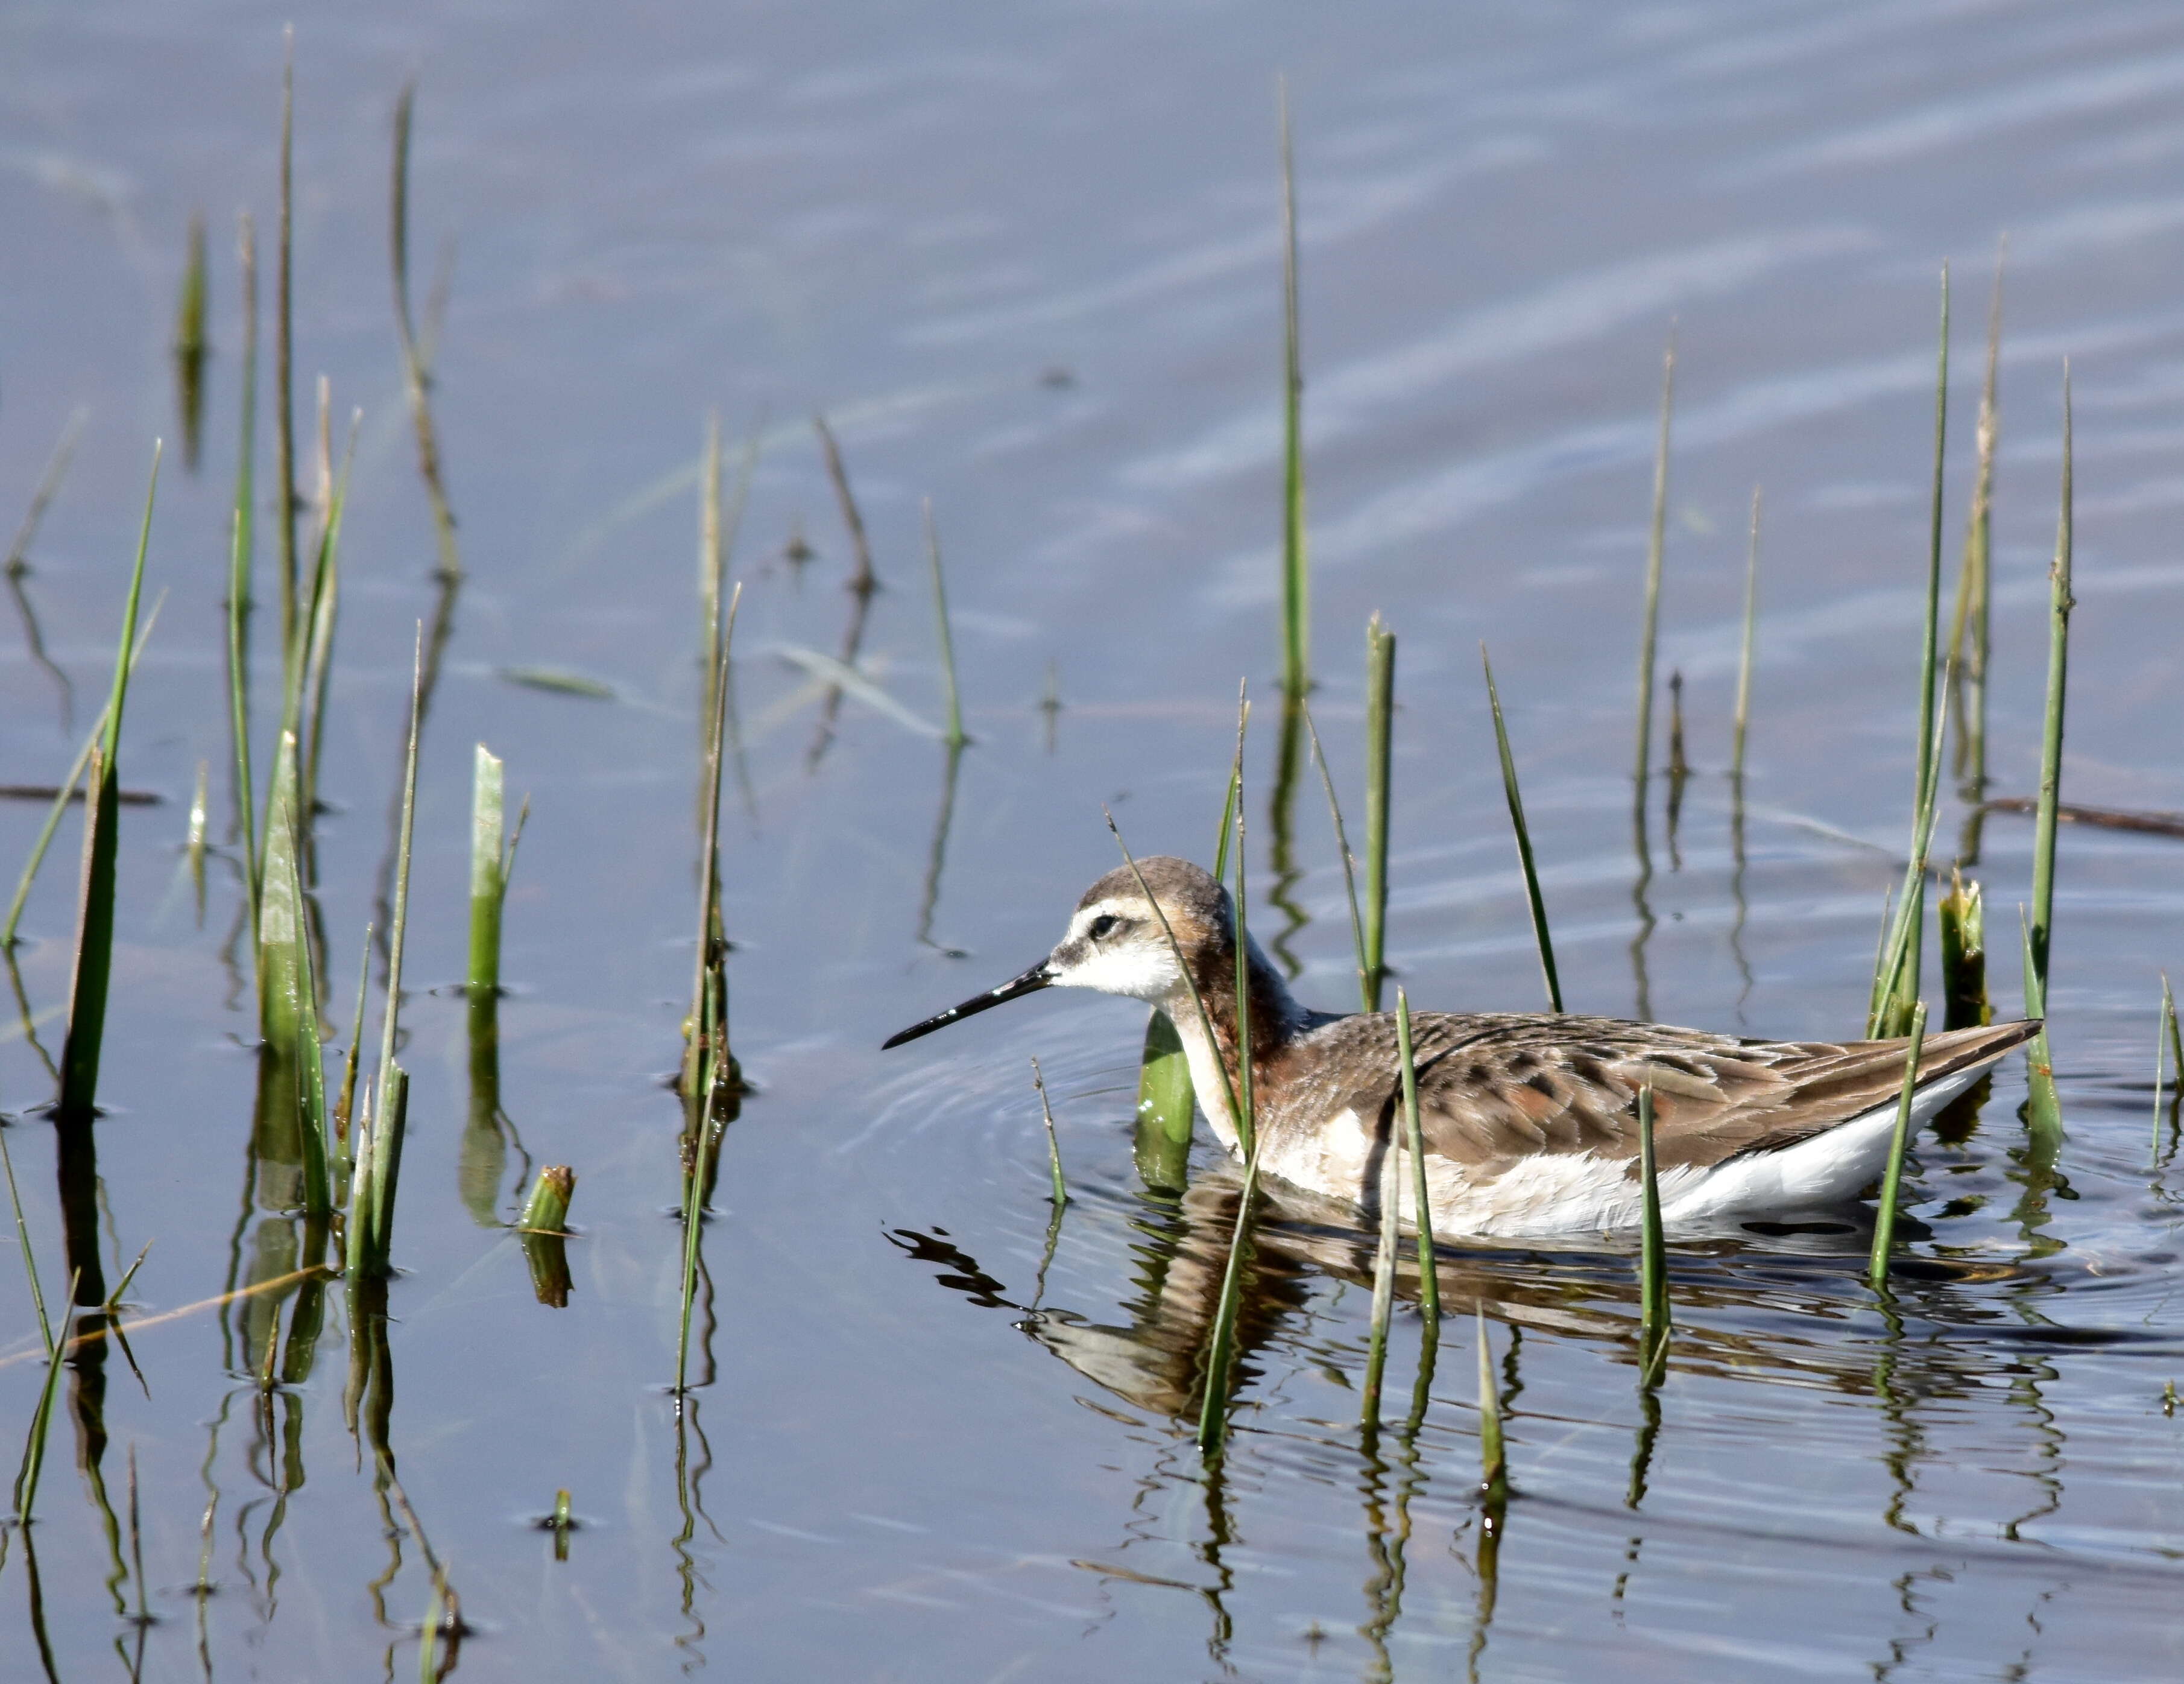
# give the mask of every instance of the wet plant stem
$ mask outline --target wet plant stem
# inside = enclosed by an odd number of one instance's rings
[[[1420,1303],[1425,1320],[1425,1341],[1429,1347],[1436,1340],[1440,1306],[1432,1212],[1417,1089],[1417,1073],[1412,1046],[1411,1014],[1406,991],[1399,986],[1396,994],[1396,1024],[1401,1082],[1401,1095],[1405,1145],[1412,1175],[1412,1196],[1420,1281]]]
[[[2062,466],[2057,540],[2050,574],[2049,656],[2044,710],[2041,774],[2035,829],[2031,914],[2025,935],[2026,1016],[2046,1020],[2048,1012],[2055,856],[2064,728],[2070,615],[2075,604],[2072,591],[2074,508],[2073,436],[2070,373],[2067,359],[2063,368]],[[2061,1118],[2048,1035],[2045,1028],[2027,1044],[2028,1117],[2036,1139],[2059,1137]]]
[[[1070,1202],[1058,1147],[1058,1137],[1042,1074],[1037,1060],[1034,1057],[1031,1061],[1034,1088],[1039,1096],[1049,1155],[1052,1202],[1058,1211]]]
[[[1900,1206],[1901,1186],[1912,1124],[1912,1116],[1928,1012],[1923,1000],[1914,1006],[1906,1051],[1906,1061],[1886,1165],[1882,1179],[1869,1260],[1869,1281],[1876,1291],[1882,1290],[1887,1280],[1895,1227]]]
[[[1287,79],[1277,81],[1282,180],[1284,352],[1284,533],[1283,556],[1284,696],[1293,703],[1301,701],[1310,688],[1309,663],[1310,605],[1301,415],[1303,383],[1301,358],[1297,221]]]
[[[1551,935],[1506,724],[1485,644],[1481,642],[1481,655],[1505,793],[1551,1011],[1559,1013],[1564,1009]]]
[[[1658,638],[1658,610],[1663,575],[1676,347],[1673,332],[1663,353],[1662,388],[1642,612],[1639,666],[1635,768],[1635,801],[1639,828],[1643,831],[1649,796],[1652,718],[1655,686],[1654,678]]]
[[[255,800],[252,775],[249,696],[249,622],[254,606],[255,424],[259,324],[254,224],[247,211],[238,220],[238,252],[242,314],[239,448],[231,521],[230,562],[226,606],[226,650],[234,769],[234,797],[237,827],[243,852],[244,881],[254,945],[258,934],[259,871],[255,831]]]
[[[971,741],[963,728],[960,694],[939,544],[929,498],[923,503],[923,522],[933,592],[939,644],[941,659],[945,711],[945,741],[951,750],[961,749]]]
[[[1369,963],[1361,913],[1356,873],[1356,860],[1348,843],[1332,776],[1317,731],[1307,708],[1304,716],[1315,761],[1320,772],[1344,873],[1346,890],[1362,1005],[1361,1009],[1369,1012],[1373,1009]]]
[[[1671,1320],[1656,1150],[1654,1090],[1650,1083],[1641,1088],[1637,1106],[1641,1206],[1641,1375],[1642,1386],[1657,1383],[1665,1368]]]
[[[1388,883],[1392,724],[1396,638],[1375,613],[1367,628],[1366,856],[1363,917],[1366,1010],[1379,1012],[1385,976],[1384,948]]]

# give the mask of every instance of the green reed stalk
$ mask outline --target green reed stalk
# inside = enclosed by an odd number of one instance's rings
[[[44,1459],[46,1443],[58,1402],[60,1376],[67,1366],[64,1359],[78,1314],[74,1302],[76,1278],[73,1275],[58,1340],[48,1347],[47,1374],[28,1430],[24,1453],[12,1492],[15,1525],[26,1527],[31,1521],[36,1494]]]
[[[2164,997],[2170,1000],[2167,1020],[2171,1067],[2177,1073],[2180,1084],[2184,1084],[2184,1034],[2180,1034],[2178,1015],[2175,1009],[2167,974],[2163,973]]]
[[[1430,1347],[1437,1332],[1440,1305],[1429,1187],[1426,1177],[1425,1152],[1417,1090],[1417,1074],[1412,1045],[1411,1013],[1405,990],[1399,986],[1396,995],[1396,1023],[1406,1146],[1412,1168],[1414,1217],[1421,1287],[1421,1307],[1426,1319],[1426,1341]]]
[[[117,866],[119,780],[117,759],[162,449],[155,443],[148,491],[100,744],[92,756],[87,774],[83,878],[70,1010],[62,1060],[57,1120],[64,1129],[88,1128],[93,1117],[111,967]]]
[[[678,1397],[688,1392],[687,1367],[699,1266],[705,1190],[710,1179],[717,1135],[716,1108],[727,1056],[724,984],[722,971],[716,967],[706,973],[707,1001],[702,1017],[709,1027],[699,1066],[698,1132],[685,1190],[683,1213],[684,1240],[674,1391]]]
[[[1373,1011],[1369,966],[1356,877],[1356,862],[1349,845],[1331,774],[1318,735],[1307,708],[1303,713],[1316,763],[1320,772],[1344,872],[1348,910],[1362,1010]]]
[[[1964,880],[1959,870],[1953,869],[1952,890],[1936,904],[1946,1029],[1982,1026],[1992,1021],[1992,1011],[1986,990],[1982,890],[1979,882]]]
[[[1551,1010],[1558,1013],[1564,1011],[1545,905],[1520,795],[1518,776],[1486,647],[1482,641],[1481,655],[1507,801],[1524,878]]]
[[[299,743],[303,749],[301,789],[304,797],[301,810],[308,831],[318,809],[319,778],[340,598],[339,540],[362,411],[354,409],[339,474],[326,481],[324,521],[315,564],[308,640],[299,666],[302,683],[294,702]]]
[[[1056,1127],[1037,1058],[1031,1059],[1034,1086],[1039,1096],[1049,1151],[1051,1183],[1051,1202],[1057,1209],[1067,1206],[1070,1202],[1061,1164]]]
[[[267,1054],[292,1082],[303,1150],[306,1213],[322,1218],[334,1207],[330,1165],[338,1149],[325,1092],[318,984],[303,878],[304,821],[301,810],[299,750],[293,731],[284,731],[280,737],[269,796],[256,972],[259,984],[260,1033]]]
[[[1277,79],[1282,177],[1284,341],[1284,690],[1290,701],[1301,701],[1310,688],[1309,666],[1310,607],[1301,415],[1303,383],[1301,362],[1297,221],[1287,83],[1285,77]]]
[[[253,607],[255,421],[258,341],[258,304],[254,226],[247,211],[237,220],[242,311],[240,443],[231,521],[230,563],[226,607],[226,652],[233,753],[236,821],[242,847],[246,890],[255,939],[259,892],[250,744],[248,652],[248,623]]]
[[[183,430],[185,465],[192,473],[197,467],[202,431],[203,386],[203,373],[209,350],[206,332],[207,295],[207,248],[204,220],[202,212],[193,212],[188,228],[185,267],[178,300],[175,335],[171,350],[176,373],[179,421]]]
[[[438,555],[436,577],[444,582],[460,582],[465,576],[455,534],[455,522],[444,484],[437,433],[430,406],[431,372],[426,354],[421,349],[412,325],[408,283],[408,169],[415,83],[404,86],[395,106],[390,193],[390,255],[397,332],[404,368],[405,390],[416,443],[420,475],[426,488],[434,524]]]
[[[292,333],[293,26],[284,27],[284,58],[281,87],[275,325],[276,422],[276,504],[281,566],[281,629],[284,661],[292,657],[296,644],[298,579]]]
[[[355,1144],[352,1128],[367,1001],[370,966],[374,928],[369,922],[365,927],[359,955],[359,981],[352,1034],[343,1063],[343,1077],[333,1118],[337,1143],[346,1142],[353,1154]]]
[[[1876,972],[1871,993],[1868,1035],[1887,1039],[1905,1033],[1914,1004],[1921,991],[1926,862],[1938,790],[1940,750],[1936,729],[1938,694],[1936,682],[1947,429],[1950,292],[1947,266],[1942,265],[1935,403],[1935,443],[1930,502],[1929,549],[1921,653],[1917,773],[1913,813],[1913,845],[1904,885],[1881,967]]]
[[[1956,739],[1956,772],[1975,801],[1983,795],[1986,780],[1986,696],[1992,601],[1991,538],[1993,473],[1998,430],[1997,388],[2003,298],[2003,276],[2007,235],[1998,243],[1990,304],[1985,372],[1976,428],[1977,467],[1963,553],[1949,646],[1949,664],[1964,689]]]
[[[1676,345],[1673,330],[1663,354],[1663,379],[1642,616],[1639,667],[1635,776],[1636,811],[1642,828],[1649,793],[1652,721],[1658,633],[1658,611],[1663,561]]]
[[[1479,1405],[1480,1415],[1481,1497],[1490,1519],[1506,1506],[1509,1492],[1501,1402],[1492,1369],[1490,1342],[1482,1302],[1476,1309]]]
[[[2161,1006],[2157,1024],[2152,1149],[2153,1161],[2158,1163],[2159,1156],[2165,1062],[2170,1040],[2178,1034],[2174,998],[2169,979],[2164,973]],[[2184,1083],[2184,1066],[2176,1071],[2180,1083]]]
[[[421,622],[417,627],[400,817],[397,833],[394,890],[390,923],[386,1002],[376,1090],[376,1112],[369,1141],[369,1273],[389,1272],[394,1199],[406,1121],[407,1075],[395,1061],[403,979],[415,803],[418,749],[422,707],[425,631]],[[359,1151],[359,1169],[365,1167],[366,1155]]]
[[[2063,444],[2060,502],[2055,553],[2050,573],[2049,660],[2045,703],[2041,775],[2035,834],[2031,934],[2037,996],[2028,994],[2028,1013],[2045,1017],[2048,982],[2053,901],[2053,880],[2067,678],[2069,616],[2075,603],[2071,588],[2074,510],[2071,392],[2068,360],[2063,375]]]
[[[0,922],[0,951],[16,945],[18,925],[33,884],[68,806],[105,735],[107,712],[103,708],[89,731],[70,771],[58,787],[21,873],[4,922]],[[131,674],[156,623],[164,594],[147,616],[129,658]]]
[[[1380,1401],[1392,1313],[1399,1233],[1401,1178],[1399,1167],[1398,1144],[1392,1128],[1382,1150],[1379,1188],[1379,1227],[1374,1257],[1368,1356],[1361,1392],[1361,1423],[1368,1439],[1378,1432],[1380,1417]]]
[[[1924,1001],[1914,1007],[1906,1050],[1906,1062],[1886,1166],[1882,1180],[1869,1260],[1869,1280],[1877,1291],[1886,1285],[1898,1208],[1927,1016]]]
[[[1245,1269],[1251,1246],[1251,1227],[1258,1173],[1258,1158],[1251,1065],[1251,1006],[1248,979],[1245,823],[1240,796],[1235,822],[1236,889],[1234,897],[1234,931],[1239,979],[1236,1000],[1238,1067],[1234,1113],[1245,1163],[1235,1221],[1207,1348],[1198,1439],[1202,1453],[1213,1455],[1225,1442]],[[1208,1041],[1217,1047],[1207,1024]]]
[[[1384,942],[1388,884],[1390,776],[1396,638],[1375,613],[1367,629],[1367,764],[1364,932],[1368,1011],[1378,1012],[1385,975]]]
[[[705,683],[705,705],[700,716],[701,730],[709,727],[714,715],[713,681],[719,665],[719,630],[725,568],[722,474],[722,436],[717,409],[708,411],[704,450],[700,469],[700,503],[698,578],[701,638],[701,666]],[[701,753],[708,746],[701,742]]]
[[[513,835],[504,839],[504,763],[480,743],[476,749],[472,817],[468,988],[472,999],[490,999],[500,994],[500,962],[503,912],[515,854],[527,812],[527,800],[520,810]]]
[[[548,1165],[540,1168],[532,1192],[516,1225],[521,1230],[555,1235],[566,1233],[568,1213],[577,1178],[572,1168],[566,1165]]]
[[[1755,640],[1758,573],[1762,508],[1762,489],[1756,485],[1752,492],[1739,666],[1733,721],[1730,778],[1740,790],[1744,771]]]
[[[959,750],[971,741],[963,728],[957,675],[939,541],[929,497],[923,503],[924,528],[933,583],[945,704],[945,741],[951,750]]]
[[[1245,723],[1249,713],[1243,687],[1240,685],[1239,728],[1230,776],[1227,785],[1212,872],[1217,882],[1225,882],[1232,834],[1237,820],[1241,795]]]
[[[1637,1101],[1641,1193],[1641,1380],[1648,1386],[1657,1380],[1665,1365],[1671,1319],[1656,1152],[1654,1090],[1650,1083],[1641,1087]]]
[[[718,849],[720,802],[726,747],[729,662],[742,587],[739,582],[732,592],[718,648],[718,660],[707,687],[715,711],[708,730],[700,866],[700,906],[692,1009],[683,1067],[682,1087],[686,1100],[695,1101],[700,1093],[697,1085],[720,1026],[707,1016],[716,996],[724,1005],[723,933]],[[733,1067],[733,1060],[719,1062],[716,1078],[724,1079]]]

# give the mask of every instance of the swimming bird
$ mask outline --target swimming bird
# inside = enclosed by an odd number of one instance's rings
[[[1638,1094],[1653,1090],[1658,1179],[1664,1221],[1691,1224],[1736,1222],[1842,1206],[1878,1179],[1889,1151],[1908,1041],[1769,1041],[1652,1023],[1571,1014],[1413,1012],[1412,1034],[1427,1182],[1435,1233],[1500,1236],[1619,1230],[1640,1221]],[[1220,1143],[1241,1158],[1233,1098],[1239,1046],[1234,923],[1228,892],[1206,871],[1178,857],[1152,856],[1106,873],[1082,895],[1061,943],[1019,976],[889,1037],[888,1049],[1047,987],[1084,987],[1151,1002],[1171,1018],[1185,1049],[1199,1103]],[[1374,1211],[1387,1151],[1398,1153],[1396,1186],[1412,1185],[1400,1118],[1400,1063],[1393,1013],[1323,1013],[1300,1005],[1256,944],[1247,938],[1250,1046],[1259,1169],[1296,1187]],[[1912,1109],[1915,1129],[2041,1025],[2023,1020],[1925,1036]]]

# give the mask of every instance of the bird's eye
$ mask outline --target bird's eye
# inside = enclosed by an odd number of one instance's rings
[[[1102,940],[1114,933],[1120,926],[1121,920],[1112,914],[1102,914],[1089,925],[1086,933],[1090,939],[1095,941]]]

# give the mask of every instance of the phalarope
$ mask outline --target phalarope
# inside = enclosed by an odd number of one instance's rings
[[[1436,1232],[1501,1236],[1628,1229],[1641,1219],[1636,1105],[1641,1087],[1653,1088],[1658,1183],[1665,1221],[1732,1222],[1843,1205],[1879,1177],[1892,1134],[1908,1044],[1901,1040],[1835,1043],[1766,1041],[1658,1024],[1568,1014],[1415,1012],[1412,1024],[1427,1180]],[[1234,925],[1228,892],[1204,870],[1182,859],[1157,856],[1106,873],[1082,896],[1061,943],[1019,976],[889,1038],[889,1049],[993,1006],[1050,986],[1088,988],[1149,1001],[1167,1012],[1185,1048],[1200,1105],[1222,1145],[1242,1156],[1228,1098],[1238,1046]],[[1249,943],[1250,1032],[1261,1171],[1313,1193],[1374,1207],[1386,1151],[1407,1158],[1398,1127],[1400,1067],[1393,1014],[1318,1012],[1299,1005],[1256,943]],[[1913,1126],[1922,1124],[2040,1025],[2021,1021],[1926,1035],[1914,1098]],[[1412,1185],[1407,1161],[1395,1185]]]

